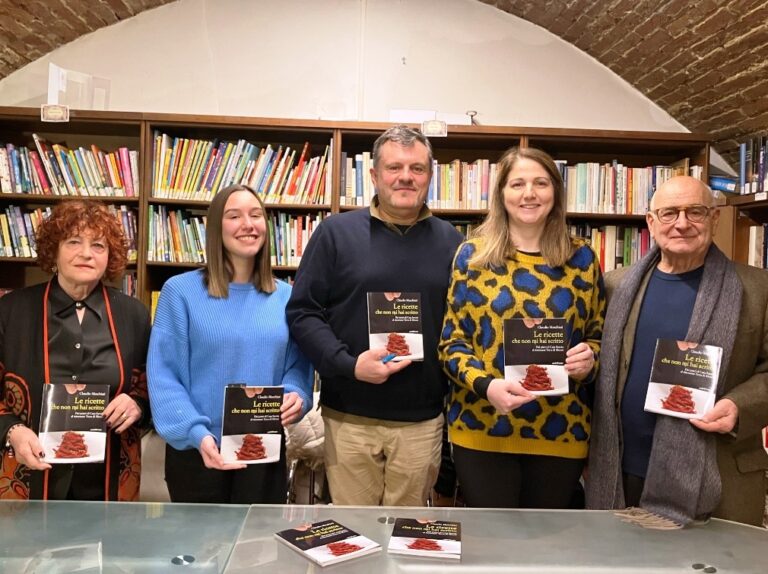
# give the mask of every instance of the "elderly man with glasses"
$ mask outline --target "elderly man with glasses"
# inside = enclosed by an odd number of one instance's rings
[[[762,447],[760,429],[768,424],[768,272],[729,261],[712,242],[720,214],[710,189],[698,179],[681,175],[668,180],[657,189],[645,220],[657,245],[637,264],[605,275],[609,304],[603,335],[600,376],[596,389],[587,486],[588,508],[617,509],[640,507],[627,513],[632,519],[645,525],[675,527],[713,516],[758,525],[762,523],[768,456]],[[671,339],[721,347],[722,353],[714,406],[697,419],[687,420],[643,411],[657,339]]]

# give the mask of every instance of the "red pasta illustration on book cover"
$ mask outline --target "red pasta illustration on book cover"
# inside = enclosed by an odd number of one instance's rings
[[[88,449],[86,444],[84,435],[76,432],[68,431],[63,434],[61,442],[58,448],[55,449],[56,457],[59,458],[83,458],[88,456]]]
[[[330,552],[335,556],[340,556],[361,550],[362,550],[362,546],[355,544],[342,541],[340,542],[333,542],[328,544],[327,546]]]
[[[662,400],[662,407],[668,410],[684,413],[695,413],[696,409],[691,390],[675,384],[670,390],[666,398]]]
[[[442,551],[443,549],[439,542],[431,539],[419,538],[414,540],[414,541],[407,545],[409,549],[415,550],[438,551]]]
[[[560,318],[514,318],[504,320],[503,325],[504,379],[519,384],[530,393],[546,396],[562,395],[569,392],[569,380],[564,364],[570,336],[567,320]]]
[[[389,333],[386,348],[389,353],[393,353],[398,356],[410,355],[410,348],[404,336],[398,333]]]
[[[266,449],[260,436],[253,434],[246,434],[243,438],[242,446],[236,453],[238,460],[257,460],[266,458]]]
[[[549,376],[546,368],[533,364],[527,367],[525,377],[521,382],[522,386],[527,390],[532,391],[546,391],[554,389],[551,378]]]

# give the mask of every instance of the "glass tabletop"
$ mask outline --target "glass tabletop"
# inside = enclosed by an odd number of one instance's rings
[[[20,574],[54,574],[75,572],[79,574],[114,573],[195,572],[218,573],[223,572],[249,509],[248,505],[232,505],[80,502],[0,501],[0,572]]]
[[[421,573],[453,571],[477,574],[507,572],[575,574],[592,573],[766,573],[767,530],[719,520],[677,531],[652,531],[622,522],[610,512],[470,509],[307,506],[257,506],[138,503],[22,502],[0,501],[0,572],[53,574],[76,572],[84,574],[101,573],[207,572],[233,574],[267,572],[271,574],[319,572],[348,573]],[[274,538],[274,533],[307,522],[315,522],[330,518],[382,544],[382,552],[321,569]],[[462,533],[461,561],[438,560],[386,554],[386,549],[396,517],[460,521]]]
[[[331,518],[382,545],[382,552],[323,568],[334,573],[423,573],[452,571],[476,574],[510,572],[545,574],[617,573],[670,574],[708,572],[766,574],[768,531],[722,520],[712,520],[707,524],[674,531],[653,531],[623,522],[610,511],[591,511],[496,510],[456,508],[412,508],[305,506],[251,507],[226,569],[226,574],[265,573],[307,573],[321,570],[295,551],[274,539],[274,533],[305,522],[315,522]],[[386,549],[396,517],[457,521],[461,523],[462,556],[460,561],[429,559],[387,554]]]

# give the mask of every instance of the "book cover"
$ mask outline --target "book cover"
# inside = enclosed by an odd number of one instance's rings
[[[45,455],[44,461],[51,464],[65,464],[102,462],[104,460],[106,441],[106,423],[102,415],[109,402],[109,384],[72,384],[47,384],[43,386],[43,393],[39,432],[39,439]]]
[[[280,458],[282,445],[282,426],[280,420],[280,408],[283,401],[284,387],[259,387],[234,384],[227,385],[225,389],[221,444],[220,451],[225,463],[256,464],[278,462]]]
[[[566,320],[561,318],[537,319],[518,318],[504,320],[503,330],[504,356],[504,379],[520,382],[524,388],[534,394],[543,396],[567,394],[569,389],[568,378],[564,365],[567,347],[566,328]]]
[[[396,518],[393,531],[387,549],[388,553],[434,558],[461,559],[461,526],[460,522],[434,520],[403,518]]]
[[[325,566],[375,553],[381,550],[380,544],[347,528],[334,520],[330,519],[314,523],[304,523],[293,528],[277,532],[274,536],[280,541],[310,560],[321,566]]]
[[[423,334],[421,318],[421,297],[419,292],[372,292],[367,294],[368,310],[369,340],[370,349],[385,347],[389,353],[394,355],[392,361],[411,360],[423,360],[424,355],[423,346]]]
[[[656,345],[644,410],[650,412],[687,419],[699,418],[714,405],[722,352],[722,347],[668,339],[658,339]]]

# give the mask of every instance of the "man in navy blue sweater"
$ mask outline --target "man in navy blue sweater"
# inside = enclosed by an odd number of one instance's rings
[[[318,371],[322,380],[320,400],[325,427],[325,463],[333,503],[348,505],[424,505],[439,471],[446,379],[439,366],[436,353],[453,256],[463,237],[451,224],[432,216],[425,202],[432,173],[432,148],[421,132],[399,125],[384,132],[374,143],[371,176],[377,192],[370,207],[329,217],[317,228],[306,247],[286,311],[292,336]],[[383,362],[386,348],[369,348],[367,298],[369,292],[420,293],[424,356],[423,361]]]

